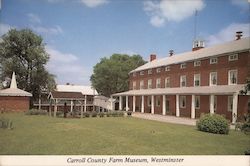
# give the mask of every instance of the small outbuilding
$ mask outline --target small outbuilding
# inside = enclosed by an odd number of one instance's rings
[[[30,97],[32,97],[32,94],[23,90],[17,88],[16,78],[15,76],[15,72],[13,72],[12,77],[10,88],[0,90],[0,111],[3,112],[19,112],[28,111],[30,106]]]

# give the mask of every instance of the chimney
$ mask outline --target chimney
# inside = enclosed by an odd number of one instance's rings
[[[170,58],[172,55],[173,57],[174,51],[174,50],[170,50],[169,53]]]
[[[193,46],[192,51],[196,51],[205,47],[205,44],[203,40],[194,40],[193,42]]]
[[[151,54],[150,57],[150,62],[156,59],[156,54]]]
[[[244,32],[240,31],[237,31],[236,34],[236,40],[240,40],[243,35],[241,34]]]

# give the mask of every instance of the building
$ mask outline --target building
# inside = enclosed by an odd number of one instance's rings
[[[0,112],[17,112],[28,111],[30,106],[30,97],[32,97],[32,94],[23,90],[17,88],[16,78],[15,76],[15,72],[13,72],[12,77],[10,88],[0,90]]]
[[[99,112],[105,112],[109,110],[113,110],[113,107],[115,103],[115,99],[110,98],[103,96],[96,96],[94,97],[94,101],[93,103],[95,107],[95,110]]]
[[[250,38],[243,38],[238,34],[236,40],[222,44],[206,48],[203,41],[194,41],[193,47],[192,51],[174,55],[171,49],[169,56],[161,59],[156,59],[156,55],[150,55],[150,62],[137,68],[129,73],[129,91],[113,94],[112,97],[119,97],[119,110],[123,109],[130,110],[134,112],[138,112],[155,114],[170,115],[180,117],[199,118],[202,113],[215,113],[223,115],[228,119],[235,123],[237,118],[241,117],[249,110],[250,97],[246,95],[242,95],[238,92],[243,89],[246,79],[250,74]]]

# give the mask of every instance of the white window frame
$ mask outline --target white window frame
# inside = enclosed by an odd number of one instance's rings
[[[238,72],[235,68],[235,70],[229,70],[228,73],[228,85],[236,85],[238,80]],[[236,74],[236,83],[232,83],[231,74],[231,73],[235,72]]]
[[[233,108],[233,96],[228,96],[228,112],[232,112]]]
[[[199,87],[201,84],[201,75],[199,74],[194,74],[194,87]],[[196,85],[196,81],[198,80],[199,81],[199,85]],[[198,78],[198,79],[197,80],[197,78]]]
[[[161,88],[161,78],[157,78],[156,81],[156,88]]]
[[[180,101],[179,99],[180,102],[179,105],[180,108],[186,108],[186,96],[179,96]],[[182,105],[183,101],[184,100],[185,105],[184,106]]]
[[[148,89],[152,89],[152,79],[150,79],[147,81],[148,85],[147,83],[148,87],[147,85]]]
[[[166,66],[165,69],[165,71],[170,71],[170,66]]]
[[[201,66],[201,61],[199,60],[195,61],[194,62],[194,67]]]
[[[201,104],[200,100],[200,96],[195,96],[195,109],[200,109],[200,104]],[[198,105],[197,107],[196,103],[197,105],[197,100],[199,104]]]
[[[216,86],[218,83],[218,77],[217,72],[210,72],[209,77],[209,85],[212,86]],[[212,74],[216,74],[216,84],[213,84],[212,78]]]
[[[238,60],[238,54],[232,54],[228,56],[228,60],[230,61],[234,61]]]
[[[180,63],[180,69],[185,69],[186,67],[186,63],[182,63],[181,65]]]
[[[161,68],[157,68],[156,71],[156,73],[160,73],[161,72]]]
[[[165,80],[165,88],[170,88],[170,77],[166,77]]]
[[[131,89],[136,90],[136,81],[132,81],[134,82],[131,84],[133,84],[133,88]]]
[[[144,75],[144,71],[140,71],[140,74],[141,76]]]
[[[181,75],[180,78],[180,87],[186,87],[187,85],[186,75]],[[185,86],[182,85],[183,80],[185,82]]]
[[[144,89],[144,80],[141,80],[140,83],[140,89]]]
[[[148,75],[152,74],[152,69],[149,69],[148,71]]]
[[[210,58],[210,64],[217,64],[218,62],[218,58],[216,57],[212,57],[214,58]]]

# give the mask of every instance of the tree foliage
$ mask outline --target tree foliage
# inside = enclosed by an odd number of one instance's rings
[[[91,80],[92,86],[97,90],[99,94],[106,96],[110,96],[111,94],[129,90],[129,77],[128,73],[132,70],[146,63],[142,58],[140,55],[136,55],[130,56],[123,54],[114,54],[109,58],[102,58],[100,62],[95,65],[94,68],[93,73],[90,80]]]
[[[55,83],[54,76],[49,73],[46,69],[45,66],[49,59],[49,54],[45,50],[45,46],[42,37],[37,35],[28,29],[24,29],[19,31],[15,29],[9,30],[9,32],[2,36],[2,40],[0,43],[0,77],[1,81],[4,81],[6,77],[11,77],[13,71],[15,71],[18,85],[18,88],[23,89],[33,94],[33,99],[35,99],[40,95],[42,91],[54,89]]]

